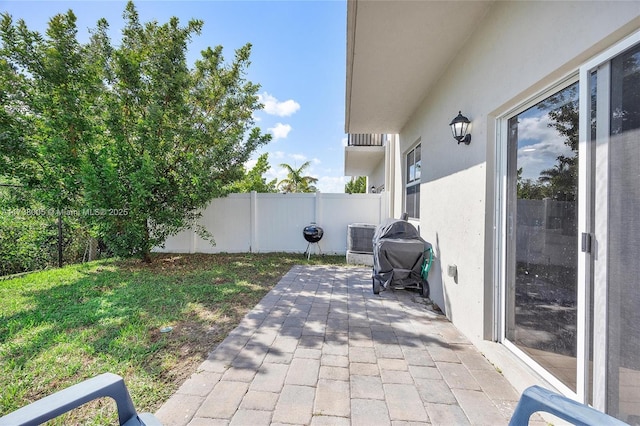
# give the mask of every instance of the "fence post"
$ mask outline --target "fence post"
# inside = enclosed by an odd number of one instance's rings
[[[250,196],[250,241],[249,252],[259,252],[257,245],[258,245],[257,230],[257,191],[251,191]]]
[[[57,224],[58,226],[58,266],[60,269],[63,265],[63,254],[62,233],[62,214],[60,213],[59,212]]]
[[[321,224],[322,218],[322,195],[323,195],[320,191],[316,191],[314,195],[315,195],[315,221],[317,225],[324,226]]]
[[[197,234],[195,230],[196,229],[190,229],[191,233],[190,238],[191,236],[190,247],[190,251],[188,251],[192,254],[196,253],[197,245]],[[198,223],[200,220],[201,219],[198,219]]]

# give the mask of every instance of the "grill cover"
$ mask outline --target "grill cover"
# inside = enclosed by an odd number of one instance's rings
[[[422,267],[424,251],[428,243],[421,238],[416,228],[407,221],[395,219],[388,219],[376,227],[373,239],[374,262],[373,275],[373,287],[374,293],[390,287],[409,287],[422,288],[421,267]]]

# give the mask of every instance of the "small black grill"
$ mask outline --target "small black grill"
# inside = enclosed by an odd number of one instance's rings
[[[309,224],[311,225],[306,226],[303,230],[303,235],[306,241],[310,243],[315,243],[319,242],[322,238],[324,232],[322,228],[314,223]]]
[[[310,252],[309,248],[312,244],[316,244],[318,251],[322,254],[319,244],[319,242],[322,238],[324,233],[323,229],[314,222],[313,221],[310,225],[306,226],[303,230],[303,235],[305,239],[308,243],[305,254],[309,260],[310,256]]]

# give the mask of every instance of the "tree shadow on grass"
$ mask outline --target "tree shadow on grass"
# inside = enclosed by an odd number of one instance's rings
[[[174,382],[172,390],[206,358],[211,348],[225,336],[268,288],[221,277],[217,271],[182,271],[178,286],[175,278],[135,269],[125,272],[103,268],[78,267],[79,276],[60,285],[49,285],[42,289],[34,289],[24,281],[15,287],[20,297],[27,299],[26,308],[11,314],[0,315],[0,369],[3,377],[0,381],[0,388],[11,389],[12,398],[0,398],[0,416],[33,400],[105,371],[109,371],[125,376],[143,376],[143,382],[166,383]],[[169,333],[160,333],[160,327],[170,324],[174,329]]]
[[[144,411],[152,411],[175,390],[182,380],[190,375],[205,358],[221,361],[228,368],[258,371],[265,361],[288,363],[297,348],[346,354],[344,348],[363,346],[370,348],[381,357],[418,357],[427,365],[434,365],[430,354],[440,351],[437,356],[450,356],[452,351],[464,348],[468,343],[445,337],[450,325],[443,317],[427,312],[425,307],[412,302],[412,295],[403,291],[385,292],[380,296],[372,295],[370,275],[361,270],[346,270],[329,267],[302,268],[294,266],[269,295],[260,301],[271,285],[245,283],[244,277],[258,273],[244,269],[239,273],[243,278],[226,279],[214,271],[210,273],[184,270],[169,277],[134,267],[125,272],[108,269],[80,268],[81,276],[67,283],[41,290],[21,290],[30,301],[29,309],[0,317],[0,365],[11,365],[12,375],[6,374],[3,380],[29,382],[33,378],[15,377],[46,372],[47,365],[34,366],[33,362],[71,364],[63,379],[53,376],[37,383],[39,389],[29,389],[30,393],[0,406],[0,415],[13,410],[31,400],[107,370],[124,376],[143,375],[137,392],[135,382],[130,390],[137,407]],[[40,361],[40,357],[52,351],[67,340],[81,340],[79,360]],[[138,402],[137,395],[154,392],[163,382],[173,382],[175,386],[150,403]],[[163,325],[173,325],[173,331],[165,334],[159,331]],[[243,319],[246,310],[255,306],[253,310]],[[193,362],[181,362],[193,355]],[[209,353],[229,333],[228,338]],[[26,387],[37,387],[32,383],[26,383]]]

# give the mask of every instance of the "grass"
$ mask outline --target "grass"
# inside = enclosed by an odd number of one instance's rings
[[[0,416],[61,389],[104,372],[111,372],[123,376],[138,410],[154,412],[166,400],[238,323],[241,319],[294,264],[344,264],[344,257],[314,256],[309,260],[298,254],[220,254],[216,255],[156,255],[150,266],[135,260],[106,260],[35,273],[0,282]],[[101,398],[58,419],[52,424],[104,424],[116,421],[114,402]],[[171,332],[161,334],[160,329],[166,326],[174,327]]]

